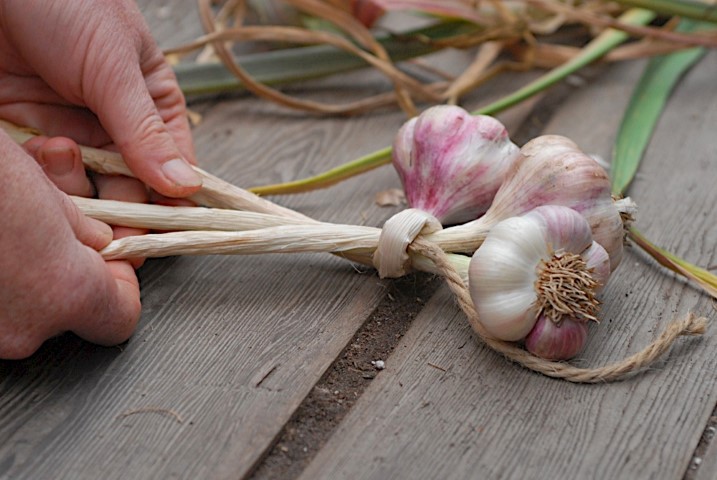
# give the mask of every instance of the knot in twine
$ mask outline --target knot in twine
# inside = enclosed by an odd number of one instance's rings
[[[387,221],[380,235],[379,245],[373,260],[381,278],[400,276],[410,268],[410,254],[423,256],[432,261],[454,295],[459,305],[468,318],[471,327],[482,342],[508,359],[534,371],[550,377],[563,379],[575,383],[600,383],[624,379],[650,366],[669,350],[673,343],[681,336],[695,336],[704,334],[708,325],[706,317],[699,317],[691,313],[667,326],[657,339],[638,352],[612,364],[595,368],[579,368],[564,362],[550,361],[537,357],[513,343],[500,340],[490,335],[480,322],[479,317],[471,299],[468,287],[443,250],[435,244],[421,238],[421,234],[432,233],[442,228],[433,215],[413,209],[408,209],[396,215]]]

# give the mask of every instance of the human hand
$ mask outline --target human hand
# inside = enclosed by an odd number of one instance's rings
[[[185,197],[197,191],[202,181],[189,165],[195,160],[184,100],[173,73],[152,38],[136,5],[131,0],[0,0],[0,71],[3,87],[0,91],[0,116],[16,123],[34,127],[51,136],[65,136],[83,144],[98,147],[114,144],[137,177],[161,194],[170,197]]]
[[[141,203],[147,202],[149,198],[148,192],[144,184],[132,178],[121,176],[112,176],[94,175],[93,182],[87,176],[83,162],[80,147],[71,139],[64,137],[56,137],[36,136],[24,143],[23,148],[33,157],[43,170],[51,182],[62,191],[69,195],[88,197],[97,196],[102,199]],[[112,226],[113,240],[133,235],[142,235],[148,233],[148,230],[121,226]],[[129,260],[131,265],[136,269],[144,263],[144,259],[138,258]],[[174,202],[189,202],[182,199],[167,199]]]
[[[201,181],[188,165],[195,161],[184,101],[173,74],[152,39],[135,4],[128,0],[57,0],[49,3],[38,0],[0,0],[0,117],[41,130],[51,136],[64,136],[83,144],[119,150],[135,175],[162,195],[181,198],[199,190]],[[93,189],[77,160],[76,145],[67,139],[41,139],[25,146],[46,168],[47,178],[23,151],[8,145],[8,138],[1,135],[0,150],[8,152],[0,164],[0,192],[3,217],[9,219],[0,235],[0,259],[7,268],[0,274],[1,300],[6,307],[0,314],[0,358],[19,358],[30,355],[45,339],[68,329],[91,341],[103,344],[119,343],[130,336],[138,320],[140,308],[137,280],[128,262],[104,262],[96,252],[113,238],[106,225],[83,217],[69,200],[48,182],[48,177],[69,194],[88,195]],[[100,197],[131,201],[146,201],[148,192],[144,184],[122,177],[96,177],[94,182]],[[74,158],[67,172],[61,164],[69,144]],[[132,232],[115,228],[116,237]]]
[[[34,161],[4,133],[0,133],[0,189],[4,200],[0,202],[0,217],[4,220],[0,233],[0,305],[0,358],[13,359],[28,357],[47,339],[65,331],[72,331],[85,339],[98,344],[113,345],[126,340],[134,330],[140,314],[139,284],[130,263],[121,261],[105,262],[97,252],[112,240],[112,232],[109,226],[81,214],[67,196],[53,185]]]

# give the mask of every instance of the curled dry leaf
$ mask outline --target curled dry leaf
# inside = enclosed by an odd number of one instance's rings
[[[378,206],[383,207],[401,206],[406,204],[406,198],[404,193],[402,189],[394,188],[393,188],[379,192],[375,195],[375,202]]]

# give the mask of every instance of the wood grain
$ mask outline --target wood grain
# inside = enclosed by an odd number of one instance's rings
[[[402,479],[415,478],[582,478],[681,479],[717,399],[717,352],[714,331],[701,339],[682,340],[664,361],[650,371],[616,384],[585,386],[547,379],[510,364],[478,345],[446,290],[429,303],[371,386],[300,478]],[[640,206],[638,225],[651,240],[700,265],[715,264],[717,211],[712,208],[717,199],[713,186],[717,154],[712,132],[717,120],[717,99],[712,95],[717,68],[714,52],[680,85],[659,125],[638,178],[630,192]],[[631,249],[605,292],[601,325],[593,329],[585,352],[574,363],[583,366],[603,365],[637,351],[675,317],[690,310],[713,317],[711,299],[656,267],[641,254]],[[640,71],[640,63],[616,66],[565,103],[545,131],[569,136],[588,151],[608,156],[621,114]]]

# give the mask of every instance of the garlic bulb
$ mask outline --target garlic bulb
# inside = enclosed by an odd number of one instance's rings
[[[429,108],[420,115],[406,122],[399,131],[393,144],[393,164],[401,179],[409,206],[428,212],[444,224],[451,224],[474,220],[488,209],[510,166],[517,157],[519,148],[509,140],[507,130],[500,122],[489,116],[473,116],[458,106],[441,105]]]
[[[563,352],[579,351],[585,339],[571,328],[561,329],[560,325],[567,317],[572,321],[585,322],[596,319],[598,303],[595,296],[607,282],[610,273],[608,253],[597,243],[592,240],[591,230],[587,220],[574,210],[564,206],[548,205],[536,208],[522,216],[509,218],[498,223],[488,234],[483,244],[472,257],[469,268],[469,289],[481,323],[489,333],[501,340],[516,341],[525,339],[534,329],[539,318],[543,317],[552,322],[558,331],[559,338],[545,338],[537,334],[530,342],[548,344],[554,349],[561,348],[556,357],[562,358]]]
[[[534,327],[525,339],[526,350],[537,356],[549,360],[565,360],[573,357],[580,352],[587,338],[588,330],[587,321],[567,316],[561,319],[559,324],[553,321],[544,315],[540,315]]]
[[[590,223],[593,239],[606,249],[611,259],[611,270],[615,269],[621,260],[623,247],[623,226],[621,217],[612,200],[610,180],[604,169],[591,157],[580,150],[576,144],[567,138],[555,135],[545,135],[532,140],[523,146],[520,152],[520,156],[505,183],[496,196],[491,214],[503,218],[520,214],[538,206],[550,204],[567,206],[582,214]]]
[[[605,248],[609,254],[611,270],[615,269],[621,260],[623,248],[623,223],[618,208],[612,198],[608,175],[591,157],[581,151],[574,142],[564,137],[553,135],[545,135],[532,140],[522,147],[520,154],[508,172],[505,181],[496,194],[492,204],[483,217],[466,224],[444,230],[430,240],[439,242],[453,251],[473,251],[494,225],[502,220],[523,214],[541,205],[561,205],[574,209],[587,219],[591,227],[593,239]],[[473,237],[473,243],[463,241],[469,236]]]

